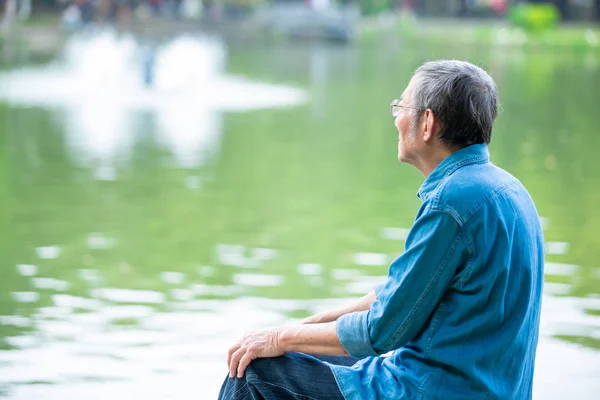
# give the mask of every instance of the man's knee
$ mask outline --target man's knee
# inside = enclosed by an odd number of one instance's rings
[[[249,398],[249,390],[247,382],[245,377],[241,378],[242,379],[236,377],[232,378],[227,374],[220,391],[218,399],[221,400],[240,400]]]
[[[244,377],[248,380],[269,380],[268,378],[275,375],[279,375],[283,370],[285,361],[284,360],[284,356],[280,357],[272,358],[258,358],[252,361],[246,369]]]
[[[246,369],[242,378],[235,377],[231,378],[227,375],[219,396],[219,400],[242,400],[255,398],[252,393],[258,391],[262,393],[265,389],[264,382],[271,385],[274,377],[281,373],[280,361],[279,363],[276,358],[259,358],[252,361]]]

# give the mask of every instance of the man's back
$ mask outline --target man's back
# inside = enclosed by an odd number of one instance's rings
[[[538,328],[543,276],[543,243],[538,214],[528,193],[518,180],[490,162],[463,166],[441,183],[431,206],[444,208],[457,217],[474,252],[468,263],[458,272],[433,317],[438,319],[439,329],[426,337],[414,340],[427,339],[427,362],[435,362],[442,371],[430,380],[425,398],[435,398],[439,387],[450,386],[457,395],[438,397],[443,398],[461,398],[460,394],[483,390],[490,398],[523,399],[530,398]]]
[[[533,370],[537,342],[543,274],[543,239],[538,215],[530,196],[518,180],[488,161],[487,146],[475,145],[459,151],[440,164],[418,192],[423,202],[406,244],[407,253],[422,245],[424,252],[420,257],[427,257],[426,252],[436,251],[436,243],[422,244],[415,229],[426,230],[428,226],[419,224],[419,220],[440,212],[452,216],[460,231],[458,239],[439,237],[441,252],[451,240],[457,265],[433,310],[413,339],[387,357],[364,360],[360,368],[371,372],[362,377],[361,382],[368,374],[379,396],[392,398],[457,399],[526,399],[531,397]],[[403,269],[402,256],[389,268]],[[404,286],[396,290],[411,290]],[[372,395],[362,392],[361,397]],[[355,398],[354,393],[345,398]]]

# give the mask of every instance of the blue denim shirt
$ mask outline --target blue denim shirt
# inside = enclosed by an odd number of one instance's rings
[[[538,214],[530,195],[517,179],[491,163],[486,145],[473,145],[456,152],[443,160],[427,178],[418,193],[422,203],[405,243],[405,251],[391,265],[386,283],[376,289],[377,299],[368,311],[347,314],[337,319],[337,332],[341,343],[350,355],[361,359],[352,367],[330,365],[345,399],[517,399],[531,399],[535,354],[537,345],[543,280],[543,236]]]

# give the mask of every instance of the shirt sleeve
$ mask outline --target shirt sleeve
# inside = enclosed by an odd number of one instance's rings
[[[414,338],[424,325],[447,289],[459,266],[464,262],[468,249],[465,238],[457,222],[449,213],[442,211],[431,211],[418,217],[410,231],[406,241],[405,252],[390,265],[387,282],[376,290],[377,298],[369,310],[347,314],[338,318],[336,330],[341,343],[350,355],[358,358],[383,354],[399,348]]]

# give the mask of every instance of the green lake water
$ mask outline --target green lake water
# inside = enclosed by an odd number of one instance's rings
[[[297,323],[299,319],[362,295],[384,279],[390,262],[403,251],[404,239],[419,206],[416,193],[423,179],[413,168],[397,163],[397,133],[388,109],[391,100],[400,96],[415,69],[428,59],[463,58],[487,68],[497,82],[502,105],[490,147],[492,161],[520,179],[529,190],[542,217],[547,249],[543,317],[534,391],[536,399],[596,399],[600,394],[600,268],[600,111],[600,51],[554,53],[538,49],[428,45],[386,36],[369,38],[354,46],[301,43],[261,45],[221,44],[225,55],[205,61],[216,68],[207,78],[232,77],[302,89],[307,99],[286,107],[247,109],[259,100],[253,92],[207,86],[206,98],[218,99],[219,107],[192,102],[171,108],[163,95],[157,107],[137,106],[125,111],[113,106],[110,98],[89,103],[36,102],[53,72],[41,65],[32,74],[30,99],[15,101],[4,96],[0,103],[0,397],[23,398],[214,399],[226,372],[225,351],[246,329]],[[112,93],[116,99],[131,92],[124,72]],[[11,78],[7,70],[0,74],[0,97]],[[150,93],[136,97],[142,105]]]

